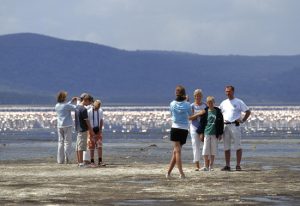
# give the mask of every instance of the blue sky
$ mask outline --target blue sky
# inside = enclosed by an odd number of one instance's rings
[[[191,52],[200,54],[217,55],[237,54],[244,55],[287,55],[300,54],[300,28],[299,24],[300,16],[300,0],[294,0],[0,0],[0,35],[24,32],[38,33],[70,40],[88,41],[128,50],[165,50]]]

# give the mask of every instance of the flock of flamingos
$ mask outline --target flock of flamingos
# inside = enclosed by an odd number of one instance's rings
[[[168,107],[154,106],[149,106],[145,107],[141,106],[130,106],[126,107],[116,106],[114,107],[103,107],[104,115],[104,131],[116,133],[119,132],[121,133],[140,132],[144,133],[149,132],[156,131],[164,133],[169,131],[171,123]],[[268,135],[276,134],[287,135],[293,135],[300,131],[300,106],[252,106],[251,109],[252,113],[247,122],[243,125],[243,129],[246,134],[251,134],[260,133]],[[47,129],[55,131],[56,123],[56,115],[52,107],[2,107],[0,109],[0,132],[3,133],[11,131],[28,131],[36,129]]]

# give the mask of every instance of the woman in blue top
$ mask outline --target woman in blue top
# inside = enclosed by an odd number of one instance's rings
[[[181,147],[186,143],[187,135],[188,137],[189,122],[189,118],[192,114],[192,110],[190,105],[186,100],[186,94],[184,86],[178,85],[175,90],[176,100],[172,101],[170,104],[170,108],[172,121],[172,125],[170,134],[170,138],[174,143],[173,151],[172,156],[167,174],[166,173],[166,178],[170,178],[171,174],[172,171],[176,163],[180,174],[180,178],[185,178],[185,175],[182,168],[181,153]]]
[[[71,103],[74,103],[78,100],[75,96],[70,102],[66,102],[67,94],[67,92],[63,91],[62,91],[58,93],[57,98],[57,103],[55,106],[55,110],[57,114],[57,118],[58,140],[58,146],[57,161],[59,164],[66,163],[70,163],[70,157],[72,141],[72,130],[73,122],[71,114],[71,111],[75,111],[76,107],[76,105]]]

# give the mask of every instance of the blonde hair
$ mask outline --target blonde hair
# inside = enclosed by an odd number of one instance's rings
[[[211,102],[215,103],[215,98],[212,96],[208,96],[206,99],[207,102]]]
[[[67,92],[65,91],[60,91],[57,95],[57,102],[60,103],[61,103],[65,101],[67,96]]]
[[[100,108],[101,104],[102,104],[101,100],[95,100],[93,104],[95,108]]]
[[[203,95],[202,90],[200,89],[196,89],[194,92],[194,96],[197,96],[195,95],[200,94],[202,97]]]

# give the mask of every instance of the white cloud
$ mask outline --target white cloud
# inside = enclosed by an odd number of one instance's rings
[[[246,54],[250,55],[269,54],[300,54],[300,44],[298,40],[300,29],[298,25],[300,1],[294,0],[226,0],[218,1],[196,0],[116,0],[63,0],[28,0],[24,1],[12,0],[1,0],[0,9],[0,34],[23,32],[32,32],[55,36],[61,38],[95,42],[123,49],[153,49],[186,51],[204,54]]]

